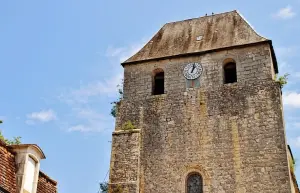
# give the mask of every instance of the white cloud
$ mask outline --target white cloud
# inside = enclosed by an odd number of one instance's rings
[[[282,19],[290,19],[296,16],[296,13],[295,13],[290,5],[289,5],[285,7],[280,9],[276,14],[273,14],[274,19],[275,18]]]
[[[80,118],[87,118],[94,119],[98,119],[103,117],[102,115],[96,112],[91,109],[85,108],[87,109],[82,109],[78,108],[80,109],[73,109],[77,111],[77,117]]]
[[[299,117],[296,117],[296,120],[291,120],[289,117],[289,115],[285,122],[285,128],[289,131],[298,131],[300,128],[300,126]]]
[[[123,72],[117,73],[109,79],[96,81],[97,82],[92,82],[78,88],[69,90],[61,94],[58,98],[62,101],[69,103],[67,104],[82,103],[89,103],[92,98],[96,98],[102,96],[116,96],[118,89],[117,85],[121,85],[123,77]],[[122,47],[117,47],[109,46],[106,52],[106,56],[110,58],[117,59],[117,62],[123,62],[141,49],[146,42],[146,39],[144,39],[138,43],[135,43],[128,46]]]
[[[69,129],[66,129],[70,132],[76,131],[79,132],[101,132],[105,130],[113,128],[114,123],[114,119],[112,117],[106,116],[103,115],[91,109],[86,109],[82,108],[84,109],[73,109],[76,115],[75,115],[80,122],[80,124],[75,124],[67,128]]]
[[[125,52],[126,52],[126,48],[125,47],[115,48],[111,46],[110,45],[107,49],[106,54],[107,57],[115,57],[121,55]]]
[[[290,63],[292,57],[297,56],[297,55],[299,51],[299,46],[289,46],[285,47],[281,46],[280,47],[276,47],[275,50],[278,60],[279,72],[283,74],[288,73],[290,73],[293,77],[295,73],[295,67],[292,65]],[[290,62],[287,62],[288,61]]]
[[[106,55],[108,57],[114,57],[118,58],[119,62],[123,62],[127,60],[128,58],[132,56],[136,53],[146,44],[147,40],[145,37],[143,40],[137,43],[135,43],[131,45],[124,47],[115,47],[111,46],[107,48]]]
[[[85,133],[98,132],[102,132],[106,130],[114,128],[114,118],[110,117],[108,109],[105,113],[105,115],[99,113],[99,109],[97,109],[92,105],[97,104],[101,104],[103,99],[102,96],[108,96],[115,97],[118,89],[117,85],[121,83],[122,77],[122,73],[117,75],[108,80],[102,81],[98,81],[81,87],[77,89],[73,89],[68,92],[63,93],[59,98],[62,102],[66,103],[69,107],[71,116],[76,118],[69,121],[65,121],[65,124],[62,126],[65,131],[72,132],[80,132]]]
[[[298,128],[300,128],[300,122],[294,122],[296,123],[292,123],[293,127]]]
[[[89,127],[85,125],[80,125],[82,124],[78,125],[77,125],[69,127],[68,130],[70,132],[76,131],[81,132],[89,132],[93,130],[94,129],[92,129]]]
[[[300,78],[300,72],[295,72],[291,75],[297,78]]]
[[[294,92],[287,92],[289,93],[284,93],[283,96],[283,104],[290,107],[296,108],[300,108],[300,93]]]
[[[33,112],[27,115],[27,119],[26,123],[29,124],[34,124],[38,122],[44,122],[42,123],[52,121],[57,119],[56,113],[52,110],[50,109],[48,110],[44,110],[37,112]]]
[[[297,55],[299,47],[297,46],[291,46],[287,47],[279,46],[281,47],[277,47],[275,48],[276,54],[277,56],[283,59],[289,57]]]
[[[121,85],[123,76],[122,74],[118,74],[109,79],[102,81],[93,82],[81,87],[77,89],[72,89],[63,93],[58,97],[60,100],[69,104],[80,103],[86,103],[90,102],[91,98],[96,97],[96,98],[102,96],[115,96],[117,92],[118,88],[118,85]]]
[[[122,56],[121,54],[120,61],[121,62],[123,62],[130,58],[132,56],[140,50],[144,45],[145,44],[137,44],[130,46],[128,50],[126,51],[128,52],[124,52]]]
[[[298,148],[300,147],[300,136],[299,136],[295,138],[292,138],[288,140],[290,144]]]
[[[99,110],[92,106],[96,103],[101,104],[100,97],[103,96],[115,96],[117,92],[117,85],[121,83],[122,75],[120,74],[116,76],[109,80],[95,82],[70,91],[63,94],[59,97],[60,100],[68,105],[70,109],[70,113],[72,117],[76,117],[70,121],[65,121],[65,124],[62,126],[65,131],[72,132],[81,132],[85,133],[89,132],[102,132],[108,129],[112,129],[114,124],[114,119],[109,115],[109,111],[104,115],[98,112]]]
[[[111,61],[114,74],[110,79],[104,79],[100,80],[79,86],[79,88],[75,88],[69,89],[63,92],[58,98],[61,102],[65,103],[69,106],[70,110],[69,111],[72,117],[77,117],[69,121],[64,121],[66,120],[60,122],[61,127],[70,132],[102,132],[109,129],[113,129],[115,120],[112,116],[109,115],[109,109],[102,109],[106,112],[102,114],[100,109],[96,109],[95,104],[101,104],[106,99],[102,97],[107,97],[116,98],[118,89],[118,85],[121,85],[123,77],[123,71],[122,71],[119,63],[124,61],[141,49],[145,42],[144,40],[139,43],[135,43],[131,45],[122,47],[117,47],[111,46],[107,48],[106,55]],[[112,101],[107,101],[108,103]]]
[[[279,72],[284,73],[290,72],[291,66],[291,65],[284,61],[280,62],[279,62],[278,66],[279,70]]]

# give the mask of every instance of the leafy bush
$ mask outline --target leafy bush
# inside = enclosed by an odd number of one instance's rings
[[[123,79],[121,85],[117,85],[118,89],[118,92],[119,96],[117,101],[114,101],[110,103],[114,106],[112,106],[110,114],[114,117],[116,117],[117,106],[119,102],[123,99]]]
[[[20,136],[16,137],[15,136],[12,140],[6,139],[3,135],[1,131],[0,132],[0,139],[6,143],[8,145],[16,145],[21,144],[21,138]],[[1,121],[0,119],[0,124],[3,123],[2,119]]]
[[[108,193],[108,183],[106,182],[98,184],[100,185],[100,188],[99,193]]]
[[[287,82],[289,74],[287,73],[286,73],[282,76],[277,77],[277,74],[275,77],[276,81],[279,82],[279,83],[282,89],[288,82]]]
[[[0,139],[6,143],[8,145],[17,145],[21,144],[21,137],[20,136],[16,137],[15,137],[11,140],[7,139],[3,136],[1,130],[0,132]]]

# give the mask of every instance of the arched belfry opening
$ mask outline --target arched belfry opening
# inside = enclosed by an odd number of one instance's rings
[[[203,193],[203,180],[202,176],[198,173],[196,172],[192,172],[194,173],[190,173],[187,177],[186,184],[186,193]]]
[[[164,94],[164,73],[163,69],[158,68],[160,69],[155,69],[153,72],[153,78],[152,93],[153,95],[157,95]]]
[[[224,76],[224,84],[237,82],[237,76],[236,63],[233,59],[229,58],[229,59],[224,60],[223,64]]]

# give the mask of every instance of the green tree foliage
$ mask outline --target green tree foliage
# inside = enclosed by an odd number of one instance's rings
[[[101,183],[99,184],[100,188],[99,193],[108,193],[108,183],[106,182]]]
[[[0,132],[0,139],[6,143],[8,145],[16,145],[21,144],[21,137],[20,136],[16,137],[15,136],[12,140],[6,139],[3,135],[1,131]]]
[[[8,145],[16,145],[21,144],[21,138],[20,136],[16,137],[15,136],[12,140],[6,139],[3,135],[1,131],[0,132],[0,139],[6,143]],[[1,121],[0,119],[0,124],[3,123],[2,119]]]
[[[276,74],[275,78],[278,83],[279,81],[279,83],[282,89],[288,82],[287,82],[289,74],[287,73],[286,72],[283,76],[279,76],[279,78]]]
[[[113,101],[115,102],[110,103],[114,106],[112,106],[110,114],[114,117],[116,117],[117,103],[118,102]]]
[[[120,85],[117,85],[118,91],[118,96],[119,94],[118,98],[119,99],[110,103],[114,106],[112,106],[110,114],[114,117],[116,117],[117,106],[119,102],[123,99],[123,79],[122,82]]]

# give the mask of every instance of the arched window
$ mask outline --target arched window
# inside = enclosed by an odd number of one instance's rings
[[[224,64],[224,82],[225,84],[230,83],[238,82],[237,81],[237,77],[236,64],[234,60],[232,59],[226,59],[224,62],[225,66]]]
[[[158,69],[154,70],[153,87],[152,92],[153,90],[153,95],[157,95],[164,94],[164,71],[161,69]]]
[[[193,173],[189,174],[187,179],[186,186],[186,191],[187,189],[186,193],[203,193],[203,181],[202,176],[198,173],[194,172],[196,173]]]
[[[36,173],[37,161],[33,158],[30,156],[29,155],[28,160],[26,166],[25,172],[26,176],[24,184],[24,192],[30,192],[34,191],[34,184],[36,177]]]

